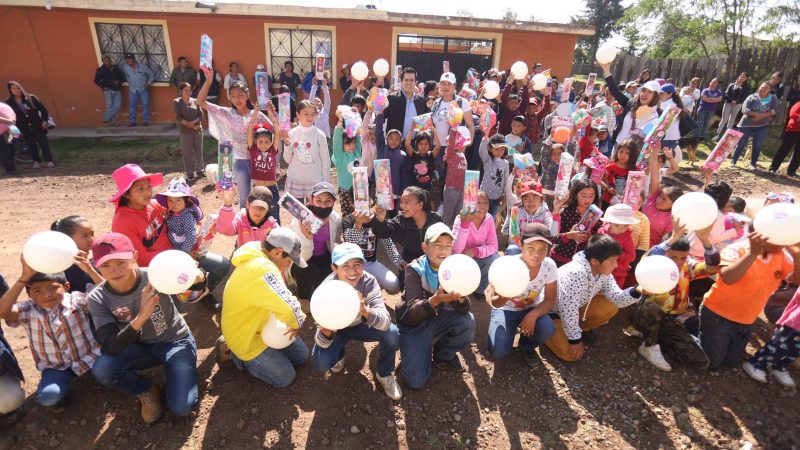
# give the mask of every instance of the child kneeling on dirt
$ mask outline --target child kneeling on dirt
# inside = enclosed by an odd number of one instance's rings
[[[20,277],[0,299],[0,317],[12,327],[23,326],[28,334],[30,348],[38,370],[42,373],[37,393],[37,403],[57,410],[63,410],[69,387],[73,379],[90,371],[100,354],[100,347],[94,337],[90,319],[87,294],[80,292],[69,292],[70,285],[63,273],[45,274],[36,272],[21,258],[22,272]],[[15,304],[24,287],[31,299]]]
[[[800,356],[800,290],[797,290],[778,321],[773,338],[766,344],[751,358],[744,364],[743,368],[750,377],[762,383],[766,382],[767,368],[772,376],[783,386],[793,388],[797,386],[788,371],[789,366]]]
[[[312,361],[315,368],[322,371],[330,370],[335,373],[343,371],[345,360],[345,348],[348,342],[352,340],[363,342],[379,342],[378,370],[375,374],[387,395],[394,400],[399,400],[402,396],[401,390],[394,377],[396,352],[399,346],[399,332],[396,326],[391,322],[391,318],[382,298],[380,286],[375,277],[364,271],[365,259],[361,248],[353,243],[342,243],[335,247],[332,254],[332,273],[325,280],[340,280],[350,285],[358,292],[362,302],[359,316],[347,327],[337,331],[325,329],[318,325],[315,337],[315,345],[312,351]]]

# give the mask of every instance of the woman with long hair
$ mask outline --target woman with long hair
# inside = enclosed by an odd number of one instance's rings
[[[6,102],[12,109],[16,115],[16,124],[20,131],[27,147],[33,159],[33,167],[38,169],[43,161],[47,167],[53,167],[54,165],[47,135],[50,115],[47,109],[35,95],[28,93],[17,81],[8,81],[7,86],[10,94]]]

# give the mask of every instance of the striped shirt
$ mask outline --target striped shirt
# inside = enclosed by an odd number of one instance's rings
[[[22,326],[26,329],[29,339],[29,343],[38,371],[48,369],[64,370],[71,369],[78,376],[90,371],[94,362],[100,354],[100,347],[94,338],[89,317],[87,294],[80,292],[65,293],[60,305],[54,308],[46,309],[38,306],[30,299],[17,304],[19,316],[17,321],[8,324],[12,327]]]

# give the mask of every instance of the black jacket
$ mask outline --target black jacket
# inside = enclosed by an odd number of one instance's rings
[[[406,105],[406,97],[402,90],[388,96],[389,103],[384,112],[386,123],[386,131],[394,129],[400,130],[402,134],[405,117]],[[413,98],[413,102],[418,115],[424,114],[430,112],[427,106],[426,101],[423,97],[415,93]]]
[[[730,83],[724,93],[726,103],[729,103],[735,101],[739,104],[743,104],[746,99],[750,93],[747,84],[741,85],[743,86],[738,86],[734,83]]]
[[[13,96],[10,96],[5,102],[12,108],[16,115],[16,124],[24,138],[30,138],[40,134],[46,134],[48,129],[42,129],[42,123],[47,123],[49,118],[49,114],[45,106],[40,102],[36,96],[29,94],[21,101],[25,104],[26,108],[21,107]]]
[[[415,221],[412,219],[407,219],[398,212],[398,215],[390,220],[380,221],[373,219],[369,226],[371,226],[375,235],[379,238],[388,238],[401,244],[403,249],[402,254],[402,260],[409,262],[423,255],[423,251],[421,245],[424,239],[427,230],[432,224],[443,221],[438,214],[428,211],[425,224],[422,229],[417,228]]]
[[[94,79],[95,84],[102,89],[106,88],[111,90],[118,91],[121,89],[122,84],[125,80],[123,74],[117,65],[113,65],[109,68],[102,64],[96,71]]]

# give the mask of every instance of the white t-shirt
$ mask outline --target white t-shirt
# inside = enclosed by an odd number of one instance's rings
[[[631,129],[633,117],[633,111],[631,110],[626,113],[623,119],[622,127],[617,137],[616,142],[618,144],[631,136]],[[658,113],[656,108],[654,106],[652,116],[649,118],[641,118],[636,120],[636,130],[639,135],[643,135],[644,126],[649,122],[654,121],[658,119]]]
[[[434,103],[432,110],[431,119],[438,137],[442,146],[446,146],[449,133],[451,128],[447,117],[451,102],[451,101],[436,100]],[[460,97],[456,97],[454,101],[458,101],[464,114],[467,114],[471,112],[471,107],[468,101],[465,100]]]
[[[534,307],[541,303],[544,299],[544,291],[546,285],[555,281],[558,279],[558,269],[556,264],[550,257],[545,257],[541,264],[539,271],[536,277],[529,282],[528,286],[521,296],[511,299],[504,305],[498,309],[513,311],[523,311]]]

